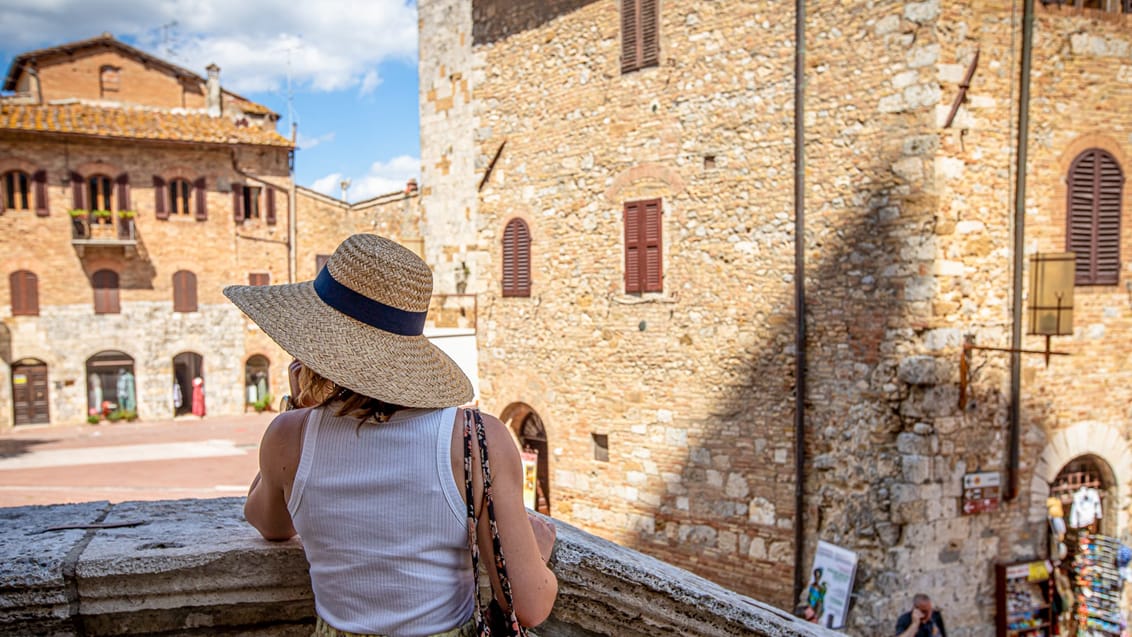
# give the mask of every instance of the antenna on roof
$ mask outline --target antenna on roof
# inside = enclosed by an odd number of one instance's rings
[[[162,53],[165,58],[172,58],[176,57],[176,52],[174,44],[176,37],[175,29],[179,24],[175,19],[171,22],[164,24],[160,27],[162,32]]]

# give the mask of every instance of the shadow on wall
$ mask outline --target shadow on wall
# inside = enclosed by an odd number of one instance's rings
[[[599,0],[522,0],[514,1],[492,0],[473,0],[473,41],[475,46],[490,44],[519,30],[534,29],[559,17],[594,3]]]

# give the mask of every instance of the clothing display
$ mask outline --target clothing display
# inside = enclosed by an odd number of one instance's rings
[[[1097,521],[1102,517],[1101,500],[1097,489],[1090,487],[1082,487],[1074,493],[1069,523],[1069,527],[1078,529],[1086,527]]]

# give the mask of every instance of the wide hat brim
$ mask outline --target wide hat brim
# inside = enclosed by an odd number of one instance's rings
[[[455,362],[423,335],[403,336],[381,330],[349,317],[324,303],[309,282],[267,286],[228,286],[223,293],[284,350],[323,377],[355,392],[387,403],[408,407],[441,408],[468,403],[475,397],[471,382]]]

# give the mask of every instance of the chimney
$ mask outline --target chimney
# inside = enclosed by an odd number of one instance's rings
[[[207,114],[211,117],[218,117],[222,114],[221,93],[221,88],[219,78],[220,68],[214,62],[206,68],[207,72],[206,91],[206,104]]]
[[[407,196],[418,191],[418,186],[417,182],[415,178],[410,178],[407,182],[404,193]]]

